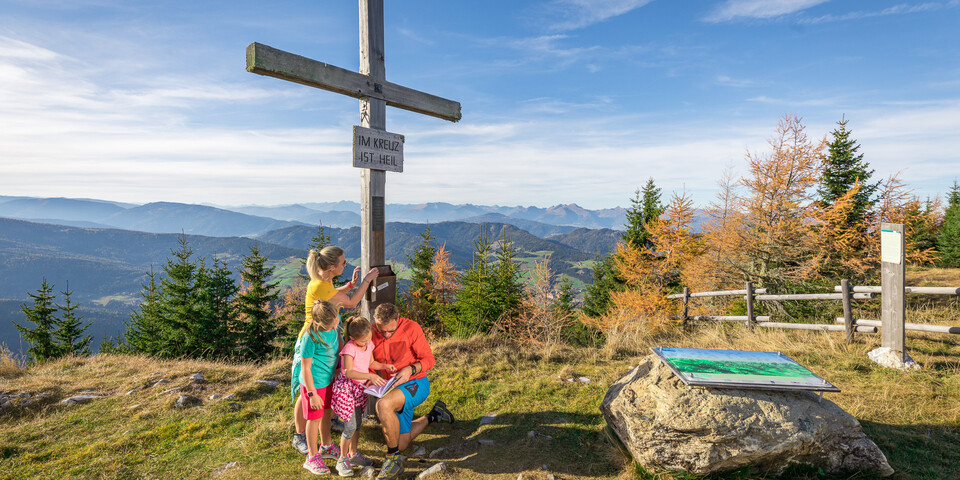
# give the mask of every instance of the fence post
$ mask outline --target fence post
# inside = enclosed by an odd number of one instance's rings
[[[748,329],[752,331],[755,323],[754,316],[754,294],[753,283],[750,281],[746,281],[746,297],[747,319],[747,323]]]
[[[849,344],[854,342],[854,330],[852,314],[851,299],[851,290],[848,279],[842,279],[841,283],[842,303],[846,336],[846,342]]]
[[[905,273],[905,258],[904,251],[905,245],[903,224],[881,223],[881,346],[889,348],[895,352],[900,361],[904,362],[905,350],[905,291],[904,287]]]
[[[684,327],[687,325],[688,317],[688,304],[690,296],[690,291],[688,286],[684,286],[683,290],[682,309],[682,324]]]

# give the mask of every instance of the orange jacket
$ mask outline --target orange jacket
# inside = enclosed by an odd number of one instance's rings
[[[384,364],[393,364],[398,370],[419,361],[423,369],[409,378],[414,379],[426,377],[426,372],[434,366],[435,360],[431,349],[419,324],[409,319],[401,317],[397,321],[397,329],[390,338],[384,338],[375,326],[373,330],[372,341],[374,345],[373,358],[378,362]],[[384,371],[380,371],[381,376],[389,377],[391,373]]]

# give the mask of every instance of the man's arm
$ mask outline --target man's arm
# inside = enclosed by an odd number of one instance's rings
[[[411,349],[416,360],[417,374],[430,370],[435,364],[435,358],[423,332],[421,327],[415,323],[417,329],[411,344]]]

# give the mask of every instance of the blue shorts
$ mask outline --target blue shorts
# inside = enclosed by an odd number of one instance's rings
[[[413,417],[414,409],[426,400],[430,392],[430,384],[427,376],[422,378],[409,380],[395,388],[402,392],[404,396],[404,406],[397,414],[399,421],[399,434],[410,433]]]

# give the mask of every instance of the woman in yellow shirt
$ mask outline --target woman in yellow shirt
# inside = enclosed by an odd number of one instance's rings
[[[298,347],[310,322],[312,307],[317,300],[328,301],[336,305],[340,308],[354,308],[359,304],[370,285],[377,277],[378,272],[377,268],[372,268],[363,279],[362,283],[350,295],[350,291],[360,279],[360,267],[355,268],[350,282],[338,288],[333,285],[332,280],[343,273],[346,263],[343,249],[335,246],[328,246],[319,251],[311,249],[307,259],[306,268],[311,280],[307,288],[305,302],[305,323],[300,332],[297,342]],[[296,357],[292,365],[291,394],[296,397],[295,406],[295,417],[296,431],[292,443],[295,448],[302,453],[307,447],[304,433],[306,422],[302,412],[302,398],[299,394],[300,361]],[[320,428],[321,454],[326,458],[338,459],[339,454],[330,434],[331,410],[330,414],[324,413]]]

